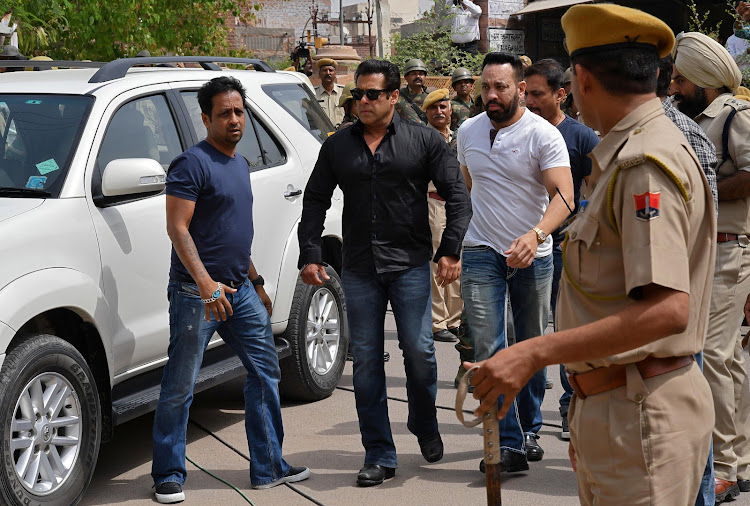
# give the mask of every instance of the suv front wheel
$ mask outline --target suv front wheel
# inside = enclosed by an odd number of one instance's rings
[[[330,396],[342,375],[349,343],[348,327],[346,319],[343,288],[338,274],[330,267],[325,267],[330,279],[320,286],[307,285],[299,277],[289,317],[289,324],[283,336],[291,343],[292,355],[280,361],[281,371],[280,394],[288,399],[310,401],[318,400]]]
[[[82,355],[68,342],[52,335],[36,335],[30,337],[9,352],[3,364],[0,374],[0,449],[2,461],[0,484],[4,504],[20,505],[35,504],[73,505],[79,502],[91,479],[97,459],[101,435],[101,415],[98,391],[91,372]]]

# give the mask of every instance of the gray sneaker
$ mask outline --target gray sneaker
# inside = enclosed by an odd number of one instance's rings
[[[302,481],[308,478],[310,474],[309,468],[305,467],[291,467],[284,477],[269,483],[260,485],[253,485],[252,489],[269,489],[285,483],[292,483]]]

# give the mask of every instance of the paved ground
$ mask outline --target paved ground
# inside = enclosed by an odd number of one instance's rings
[[[242,381],[234,381],[205,392],[196,397],[191,414],[193,420],[223,440],[225,444],[191,423],[189,427],[187,453],[197,464],[235,485],[256,505],[400,505],[485,504],[484,475],[477,470],[481,454],[481,431],[460,426],[452,409],[455,403],[453,380],[458,363],[457,353],[450,343],[436,343],[438,362],[438,404],[448,409],[438,409],[441,434],[445,445],[445,456],[439,463],[429,464],[422,459],[416,439],[406,428],[407,409],[404,402],[389,400],[389,413],[399,456],[399,467],[395,478],[378,487],[360,488],[356,486],[356,472],[363,465],[364,452],[361,446],[351,384],[351,362],[347,365],[339,387],[330,398],[311,404],[283,404],[283,413],[286,435],[284,445],[285,457],[291,464],[309,466],[313,472],[308,481],[257,492],[249,487],[248,461],[226,445],[234,446],[242,454],[247,454],[243,417]],[[129,505],[155,504],[150,476],[152,416],[145,416],[116,428],[115,440],[102,446],[96,473],[82,505],[122,504]],[[557,370],[550,368],[555,385],[546,395],[542,410],[545,421],[539,442],[545,451],[544,460],[530,464],[530,472],[503,475],[503,502],[515,505],[578,505],[574,475],[567,457],[567,444],[559,438],[558,399],[562,391]],[[185,488],[187,505],[248,504],[238,493],[193,465],[188,463],[189,476]],[[396,339],[394,321],[390,316],[387,321],[386,347],[393,358],[386,365],[389,396],[405,400],[404,374]],[[750,504],[748,493],[735,505]],[[466,407],[473,408],[477,403],[471,398]]]

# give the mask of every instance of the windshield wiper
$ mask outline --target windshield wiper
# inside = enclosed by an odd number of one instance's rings
[[[51,192],[41,189],[27,188],[5,187],[0,187],[0,197],[40,197],[42,198],[51,196]]]

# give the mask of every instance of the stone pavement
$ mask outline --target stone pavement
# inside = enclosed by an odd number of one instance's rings
[[[459,424],[453,411],[456,390],[452,387],[459,355],[450,343],[437,342],[436,346],[438,361],[438,405],[448,409],[438,409],[440,428],[445,446],[445,456],[439,463],[429,464],[422,458],[416,438],[406,430],[407,405],[397,400],[389,400],[389,414],[399,457],[399,467],[394,478],[377,487],[361,488],[356,486],[356,473],[363,464],[364,452],[361,446],[353,394],[350,362],[346,367],[338,389],[328,399],[308,404],[283,403],[285,459],[293,465],[311,467],[311,477],[304,482],[256,492],[249,487],[248,461],[229,447],[191,423],[188,432],[187,455],[198,464],[236,486],[257,506],[320,504],[328,505],[402,505],[485,504],[484,475],[478,471],[482,441],[480,428],[468,429]],[[155,505],[150,475],[152,414],[117,427],[114,440],[102,447],[96,473],[81,504]],[[560,439],[558,401],[561,391],[558,369],[550,367],[555,388],[546,391],[543,407],[544,424],[539,442],[545,452],[544,460],[531,463],[528,473],[503,474],[502,488],[504,505],[578,505],[575,477],[567,456],[567,443]],[[191,418],[246,456],[247,450],[243,419],[242,380],[236,380],[197,395],[191,413]],[[247,503],[237,492],[188,463],[188,479],[185,486],[186,505],[239,505]],[[389,315],[386,321],[386,347],[392,358],[386,365],[388,396],[405,400],[405,379],[393,318]],[[477,402],[471,398],[466,404],[467,409],[473,408]]]

